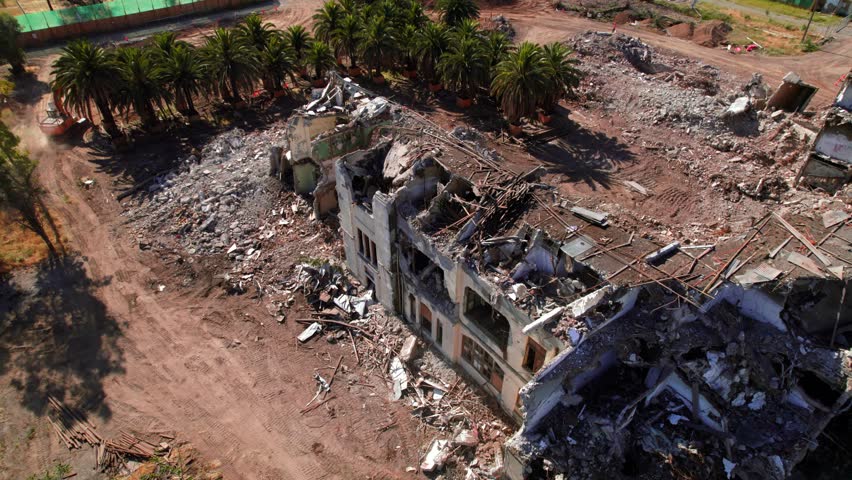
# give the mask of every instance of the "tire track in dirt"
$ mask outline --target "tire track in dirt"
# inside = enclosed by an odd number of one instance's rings
[[[92,279],[111,278],[112,282],[99,289],[98,294],[113,315],[125,323],[119,345],[123,353],[126,372],[104,382],[107,399],[116,421],[103,427],[107,434],[119,426],[143,429],[147,425],[165,425],[193,443],[205,458],[223,460],[222,472],[229,478],[350,478],[367,476],[378,470],[385,476],[398,476],[360,458],[352,458],[345,447],[334,441],[327,428],[313,430],[303,426],[298,404],[280,393],[297,393],[286,382],[291,379],[299,383],[301,388],[312,383],[301,365],[292,363],[293,358],[266,344],[266,340],[234,349],[226,349],[224,339],[233,338],[232,328],[249,335],[259,327],[253,322],[244,322],[241,314],[217,312],[214,307],[197,308],[198,298],[181,296],[180,292],[155,294],[143,279],[158,277],[140,258],[140,253],[120,239],[114,242],[108,229],[77,189],[74,180],[86,166],[75,161],[80,152],[65,152],[70,158],[41,153],[42,176],[59,216],[73,219],[66,234],[71,240],[70,245],[86,256],[86,267]],[[222,361],[213,364],[209,361],[211,348],[219,351]],[[323,446],[321,459],[311,447],[321,441]],[[128,298],[136,298],[132,308]],[[54,197],[69,199],[56,202]]]

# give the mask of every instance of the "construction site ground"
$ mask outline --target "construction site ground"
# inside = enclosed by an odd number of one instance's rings
[[[402,402],[391,401],[391,390],[381,373],[358,367],[350,342],[330,343],[321,338],[301,347],[294,338],[304,328],[294,320],[309,317],[309,308],[299,294],[280,325],[256,292],[231,295],[221,275],[232,266],[226,255],[190,255],[175,237],[152,233],[141,242],[154,248],[140,248],[140,223],[127,214],[140,202],[151,201],[144,192],[121,202],[115,197],[131,185],[171,168],[222,130],[184,128],[144,139],[119,156],[80,140],[52,143],[39,134],[37,122],[55,52],[31,59],[32,78],[19,84],[12,107],[17,123],[12,127],[40,163],[39,171],[52,209],[61,222],[70,254],[60,264],[19,270],[0,285],[0,318],[15,318],[0,329],[0,478],[25,478],[59,461],[73,466],[78,478],[98,478],[90,451],[68,451],[56,438],[46,418],[48,393],[85,412],[106,436],[128,429],[149,437],[191,443],[208,464],[226,478],[409,478],[433,436]],[[760,164],[761,152],[774,155],[778,146],[771,129],[732,139],[744,149],[710,146],[727,135],[673,124],[642,102],[651,91],[670,88],[678,79],[664,80],[665,74],[645,76],[625,64],[609,65],[607,58],[588,58],[591,74],[580,87],[580,99],[564,103],[552,130],[531,125],[526,145],[501,136],[494,108],[485,100],[468,112],[455,108],[451,94],[429,97],[405,84],[380,90],[450,130],[460,126],[476,128],[516,172],[544,165],[548,182],[581,205],[610,212],[619,226],[656,240],[685,239],[698,242],[718,235],[737,234],[780,203],[805,210],[821,205],[816,194],[802,193],[777,199],[753,198],[743,194],[768,173],[788,179],[798,164]],[[773,89],[790,69],[820,88],[810,107],[815,111],[831,102],[836,82],[849,69],[850,36],[841,36],[822,51],[792,58],[738,55],[623,25],[618,30],[665,51],[660,58],[685,73],[700,71],[700,63],[719,68],[722,91],[733,91],[758,72]],[[506,5],[483,5],[481,21],[504,14],[517,30],[516,41],[563,41],[591,30],[611,30],[609,25],[555,11],[546,1],[523,0]],[[292,267],[304,258],[339,258],[342,252],[332,226],[323,226],[303,213],[276,243],[275,255],[264,263],[263,278],[284,282],[293,274]],[[225,120],[251,133],[285,119],[295,102],[254,108]],[[329,374],[343,355],[335,401],[305,414],[299,413],[315,392],[314,372]],[[266,17],[280,27],[308,22],[320,0],[300,0],[282,4]],[[291,192],[269,192],[281,206],[296,201]],[[181,32],[189,40],[201,41],[209,26]],[[625,186],[624,181],[635,181],[653,192],[647,197]],[[94,179],[94,185],[85,189],[80,179]],[[269,212],[257,209],[258,223]],[[499,434],[488,440],[499,446]]]

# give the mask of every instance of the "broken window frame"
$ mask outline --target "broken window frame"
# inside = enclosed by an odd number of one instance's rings
[[[438,346],[443,346],[443,323],[440,319],[436,319],[436,331],[435,340]]]
[[[432,313],[428,306],[421,302],[420,301],[420,305],[419,312],[420,320],[419,324],[422,331],[430,338],[432,338],[432,327],[433,323],[432,318]]]
[[[377,261],[376,244],[372,241],[368,235],[364,233],[361,229],[356,227],[358,235],[358,239],[359,253],[361,257],[374,267],[377,267]]]
[[[471,367],[499,392],[501,392],[505,374],[504,370],[489,352],[477,342],[467,335],[462,334],[462,348],[461,357],[467,365]]]
[[[408,318],[409,322],[413,324],[417,322],[417,302],[415,296],[409,292],[408,298],[409,304],[409,312]]]
[[[543,365],[547,352],[544,347],[530,337],[527,337],[527,342],[522,363],[522,367],[530,373],[536,373]],[[532,353],[532,362],[529,361]]]
[[[511,336],[511,326],[508,319],[474,290],[466,286],[464,294],[464,315],[473,323],[496,344],[505,358],[508,346]],[[503,323],[507,328],[505,330],[505,337],[499,336],[494,333],[490,327],[496,326]],[[483,322],[483,315],[476,311],[486,308],[490,311],[490,320],[493,325],[488,325]]]

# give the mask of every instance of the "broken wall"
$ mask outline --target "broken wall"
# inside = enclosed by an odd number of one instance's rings
[[[358,279],[365,284],[372,283],[375,288],[376,299],[387,309],[394,310],[394,277],[389,269],[394,264],[392,259],[390,219],[394,216],[392,199],[378,191],[373,197],[372,212],[368,212],[353,201],[352,179],[345,167],[346,156],[336,162],[336,179],[335,188],[338,200],[340,228],[341,227],[347,266]],[[372,251],[368,254],[361,254],[365,237],[375,244],[375,258]],[[363,155],[363,152],[356,152],[351,155]]]
[[[527,344],[527,338],[531,338],[546,350],[545,364],[551,360],[564,345],[545,331],[532,332],[527,336],[521,329],[531,321],[525,313],[519,311],[503,294],[495,289],[475,272],[462,265],[459,269],[456,296],[461,300],[460,315],[461,323],[465,332],[470,335],[489,351],[494,358],[500,363],[505,375],[500,395],[501,404],[506,411],[515,414],[518,392],[532,377],[533,373],[522,367]],[[509,321],[509,335],[505,353],[488,332],[484,332],[480,326],[466,314],[464,308],[465,292],[468,288],[485,300]]]
[[[306,158],[292,165],[294,191],[298,194],[310,194],[315,190],[319,176],[319,166]]]
[[[837,96],[835,101],[835,105],[844,109],[848,111],[852,111],[852,72],[846,75],[846,78]]]
[[[819,133],[814,144],[814,150],[824,155],[843,162],[852,166],[852,123],[843,123],[836,125],[826,125]]]
[[[312,158],[312,141],[320,134],[334,129],[338,122],[339,113],[331,113],[323,115],[308,115],[296,113],[288,120],[287,127],[287,135],[292,161],[297,162],[306,158]]]
[[[804,82],[798,75],[793,72],[789,72],[783,79],[782,83],[767,102],[768,109],[781,109],[788,112],[803,112],[811,100],[819,89]]]

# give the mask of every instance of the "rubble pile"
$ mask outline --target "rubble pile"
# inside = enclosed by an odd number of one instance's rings
[[[215,137],[203,148],[198,156],[192,155],[185,159],[175,171],[157,177],[147,187],[147,194],[131,201],[125,214],[132,222],[140,249],[150,249],[162,253],[177,253],[178,257],[204,257],[225,259],[225,271],[215,276],[230,294],[242,294],[252,289],[269,302],[269,311],[283,321],[286,308],[293,303],[292,292],[279,282],[268,280],[274,271],[289,269],[294,262],[319,254],[329,254],[340,250],[340,239],[333,222],[321,222],[314,218],[313,208],[303,196],[296,195],[278,180],[268,176],[270,148],[281,143],[283,124],[277,124],[266,130],[248,133],[238,128],[229,130]],[[312,244],[311,254],[298,248]]]
[[[667,124],[680,129],[714,135],[732,132],[732,127],[725,113],[736,99],[739,88],[716,68],[696,61],[657,52],[636,38],[625,35],[590,31],[576,37],[572,41],[574,49],[584,58],[580,66],[586,75],[578,92],[582,96],[599,99],[605,108],[627,115],[632,121],[657,124]],[[739,134],[757,131],[752,118],[748,128],[737,128]],[[631,81],[635,84],[626,90],[619,81]]]
[[[148,244],[152,235],[161,234],[175,237],[188,254],[208,255],[226,252],[236,262],[258,254],[259,241],[274,237],[277,226],[285,227],[293,223],[287,217],[310,209],[304,201],[297,203],[265,222],[258,222],[257,218],[267,213],[282,187],[266,175],[268,160],[268,148],[282,137],[282,124],[261,132],[247,133],[237,127],[216,137],[203,148],[199,157],[192,155],[183,160],[178,170],[158,177],[147,186],[148,195],[126,214],[139,231],[140,244]]]
[[[532,468],[532,478],[589,478],[611,475],[617,478],[751,478],[782,479],[790,477],[795,467],[816,444],[827,424],[852,407],[852,391],[848,386],[852,376],[850,350],[834,350],[788,332],[787,327],[749,318],[727,301],[714,302],[701,309],[675,304],[676,298],[658,286],[644,288],[632,310],[587,331],[581,343],[566,337],[575,345],[547,375],[537,378],[524,392],[527,428],[509,441],[510,450]],[[562,399],[543,417],[536,411],[542,399],[537,395],[556,396],[550,385],[561,381]],[[564,334],[564,327],[556,327],[555,334]],[[605,301],[596,310],[608,308]]]
[[[516,33],[514,28],[511,23],[504,15],[499,15],[491,20],[494,26],[494,29],[503,33],[504,33],[509,40],[513,40]]]
[[[350,340],[359,363],[371,371],[380,372],[387,383],[395,401],[404,402],[411,407],[412,414],[434,431],[435,440],[429,445],[420,468],[424,472],[436,472],[453,469],[461,475],[499,476],[502,466],[500,447],[512,430],[506,421],[497,417],[487,406],[487,396],[471,387],[436,351],[422,348],[422,343],[400,317],[389,315],[383,307],[372,301],[373,291],[363,289],[356,281],[350,281],[339,268],[325,262],[316,265],[302,264],[296,267],[289,286],[294,291],[301,290],[309,304],[315,309],[313,320],[298,320],[307,326],[297,339],[304,344],[316,337],[334,343]],[[384,431],[393,425],[378,426],[377,431]],[[317,382],[331,383],[321,377]]]

